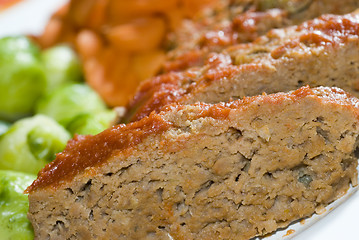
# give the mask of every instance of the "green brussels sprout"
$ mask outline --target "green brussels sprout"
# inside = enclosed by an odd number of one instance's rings
[[[42,52],[42,60],[45,68],[45,72],[47,80],[47,91],[51,91],[59,87],[64,84],[69,83],[73,83],[81,81],[83,76],[79,59],[73,50],[67,46],[63,45],[50,48]]]
[[[67,128],[71,134],[75,134],[87,135],[89,134],[94,135],[101,132],[107,128],[109,128],[114,120],[116,116],[115,112],[111,110],[107,111],[101,112],[97,114],[89,114],[87,113],[78,115],[68,124]]]
[[[29,186],[36,177],[35,175],[27,174],[6,170],[0,170],[0,233],[1,239],[6,240],[32,240],[34,237],[33,230],[31,224],[27,218],[27,214],[29,206],[28,199],[26,195],[22,193],[28,185]]]
[[[103,111],[107,109],[105,104],[95,91],[88,86],[84,84],[72,84],[70,85],[66,85],[48,94],[39,100],[36,110],[37,113],[46,115],[51,117],[57,121],[64,126],[67,126],[69,122],[73,120],[73,118],[81,114],[87,113],[94,114]]]
[[[11,124],[4,121],[1,121],[0,119],[0,138],[6,131],[7,133],[7,131]]]
[[[32,113],[36,102],[43,93],[46,86],[46,81],[43,66],[40,60],[40,53],[36,46],[31,41],[25,37],[6,37],[0,39],[0,118],[9,121],[13,121]]]
[[[0,169],[8,170],[12,170],[36,174],[44,165],[55,159],[55,154],[63,150],[67,142],[70,138],[70,134],[60,125],[52,119],[45,116],[38,115],[32,117],[23,119],[15,122],[1,138],[0,141]]]

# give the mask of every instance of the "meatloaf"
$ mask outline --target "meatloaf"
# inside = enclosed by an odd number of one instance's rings
[[[359,125],[359,100],[340,89],[323,87],[315,88],[303,87],[293,92],[249,97],[240,100],[212,105],[203,103],[189,105],[171,104],[158,114],[153,113],[137,122],[119,125],[94,136],[78,136],[70,142],[64,151],[58,155],[55,161],[46,166],[28,189],[30,206],[28,216],[33,225],[36,239],[231,239],[242,240],[270,233],[295,221],[309,216],[345,194],[350,184],[357,185],[357,160],[355,153],[358,145]]]
[[[159,111],[163,106],[172,102],[178,102],[184,104],[191,104],[197,102],[215,103],[244,97],[257,95],[263,92],[272,93],[280,91],[289,91],[308,84],[313,87],[322,86],[337,86],[359,97],[359,12],[345,15],[325,15],[297,26],[281,29],[272,30],[264,36],[251,43],[235,45],[220,53],[213,53],[207,60],[205,66],[190,68],[184,71],[170,72],[147,80],[142,83],[134,97],[127,106],[127,113],[121,122],[126,122],[139,120],[153,111]]]
[[[300,23],[326,13],[343,14],[351,12],[359,7],[359,0],[206,0],[71,0],[68,7],[63,8],[53,15],[41,37],[36,38],[42,47],[48,47],[63,42],[69,43],[76,48],[84,64],[84,73],[87,81],[104,99],[110,106],[124,106],[133,95],[140,81],[159,74],[160,70],[167,71],[183,69],[189,66],[200,66],[210,52],[217,52],[234,43],[251,41],[273,28],[277,28]],[[164,61],[168,52],[168,61]],[[202,9],[209,4],[210,8]]]
[[[200,14],[195,19],[189,20],[184,20],[181,27],[177,28],[172,39],[172,45],[176,47],[167,54],[167,60],[164,65],[164,71],[179,70],[184,70],[189,67],[197,66],[201,66],[210,52],[220,52],[227,47],[233,44],[251,42],[260,36],[264,35],[270,30],[276,28],[282,28],[292,25],[296,25],[324,14],[347,14],[359,8],[359,1],[355,0],[344,0],[340,1],[334,0],[287,0],[283,1],[271,0],[222,0],[218,7],[213,6]]]

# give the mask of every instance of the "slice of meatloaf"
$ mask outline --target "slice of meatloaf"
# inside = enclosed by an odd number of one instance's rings
[[[218,54],[213,54],[207,59],[207,63],[201,68],[193,68],[180,72],[171,72],[148,80],[142,83],[134,97],[127,106],[127,113],[121,121],[125,122],[134,121],[146,116],[153,111],[158,111],[165,105],[172,102],[178,102],[184,104],[191,104],[200,101],[210,103],[226,101],[232,98],[239,98],[257,95],[263,92],[271,93],[281,91],[290,91],[303,85],[318,86],[337,86],[359,97],[359,11],[351,14],[341,16],[337,15],[325,15],[319,18],[304,23],[298,26],[272,31],[252,43],[235,45]]]
[[[37,180],[28,188],[30,205],[28,216],[33,225],[36,239],[231,239],[242,240],[269,233],[286,226],[293,221],[309,216],[346,193],[350,183],[357,185],[357,159],[354,154],[358,144],[359,126],[359,101],[338,88],[315,88],[303,87],[293,92],[258,96],[221,104],[170,105],[159,114],[153,113],[139,121],[125,125],[119,125],[94,136],[77,136],[56,159],[40,172]]]
[[[204,11],[197,18],[190,20],[184,20],[182,26],[169,36],[171,44],[176,47],[167,54],[168,59],[164,65],[164,71],[179,70],[184,70],[189,67],[202,66],[206,58],[211,52],[220,52],[227,47],[233,44],[251,42],[263,35],[273,28],[282,28],[292,25],[296,25],[324,14],[347,14],[359,8],[359,1],[355,0],[291,0],[280,1],[276,0],[222,0],[220,4]]]

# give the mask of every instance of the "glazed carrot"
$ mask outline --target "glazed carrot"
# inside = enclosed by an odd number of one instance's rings
[[[69,4],[58,11],[49,22],[43,34],[37,39],[41,46],[45,48],[63,42],[69,43],[75,47],[83,62],[86,81],[96,90],[110,106],[120,106],[125,105],[136,89],[139,82],[158,73],[165,60],[165,53],[168,49],[167,38],[170,32],[180,27],[183,19],[192,16],[204,5],[216,0],[92,0],[70,0]]]
[[[99,36],[94,31],[88,30],[82,30],[77,34],[76,39],[76,48],[80,55],[82,56],[83,60],[90,59],[88,58],[94,57],[101,51],[103,47],[103,43]]]
[[[53,18],[52,20],[51,18],[44,30],[43,34],[40,39],[40,43],[44,48],[52,46],[56,44],[58,39],[59,38],[64,26],[62,21],[56,18]]]
[[[165,24],[162,18],[153,17],[149,18],[137,19],[130,23],[117,26],[109,30],[106,36],[111,44],[117,49],[121,51],[127,51],[134,52],[145,51],[150,49],[154,49],[159,47],[165,36]]]
[[[131,67],[132,73],[133,71],[136,75],[138,79],[146,79],[151,77],[157,74],[161,68],[166,57],[165,56],[165,52],[160,50],[154,50],[146,52],[142,52],[132,57]]]
[[[105,100],[108,104],[112,106],[116,106],[116,103],[120,101],[121,102],[128,101],[129,96],[127,91],[134,91],[138,84],[138,80],[136,80],[135,76],[130,76],[128,72],[130,61],[130,56],[126,54],[122,54],[118,52],[114,51],[110,48],[102,50],[98,56],[89,59],[85,62],[84,67],[85,73],[85,77],[90,86],[94,88]],[[126,81],[122,80],[126,79]]]
[[[76,26],[87,26],[87,21],[91,16],[91,9],[93,9],[93,7],[97,0],[76,0],[74,1],[70,1],[69,13],[68,17],[72,23]]]
[[[89,16],[87,19],[87,25],[91,28],[99,28],[105,23],[106,19],[106,12],[109,0],[97,0],[92,6],[90,11]]]

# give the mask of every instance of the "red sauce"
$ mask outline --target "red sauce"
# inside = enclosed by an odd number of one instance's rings
[[[82,172],[87,168],[92,167],[97,167],[107,162],[111,155],[119,151],[123,151],[131,148],[143,141],[143,139],[152,134],[158,134],[168,129],[171,124],[166,121],[158,115],[153,114],[148,117],[144,118],[140,121],[125,125],[123,124],[112,127],[99,134],[92,136],[93,135],[83,136],[79,135],[69,141],[64,151],[58,154],[57,155],[55,160],[47,165],[39,172],[38,177],[26,190],[27,194],[35,190],[51,186],[55,188],[63,182],[72,180],[76,175]]]
[[[186,92],[180,88],[179,83],[191,77],[189,72],[187,75],[185,72],[177,73],[171,72],[150,79],[144,82],[140,85],[139,90],[134,97],[127,106],[128,111],[122,120],[122,122],[126,122],[135,121],[139,120],[148,115],[153,111],[157,112],[164,106],[170,103],[176,102]]]
[[[226,77],[230,77],[236,73],[237,73],[239,68],[236,66],[232,65],[232,61],[230,56],[225,54],[211,54],[208,59],[206,65],[210,67],[208,69],[207,71],[203,73],[203,79],[208,82],[215,81]]]
[[[172,125],[159,115],[153,113],[149,116],[142,119],[140,121],[127,124],[121,124],[106,130],[94,136],[90,135],[86,136],[78,135],[73,139],[69,141],[64,151],[58,154],[55,160],[47,165],[39,172],[38,177],[25,191],[27,193],[50,186],[56,188],[65,182],[70,181],[77,175],[89,168],[94,167],[98,167],[107,162],[112,155],[119,151],[123,152],[134,147],[143,141],[143,139],[152,134],[159,134],[167,130]],[[203,117],[209,117],[222,120],[227,118],[231,109],[227,106],[219,104],[215,105],[201,103],[196,105],[200,107],[200,112],[192,117],[195,119]],[[177,111],[186,106],[173,104],[166,107],[165,111]]]
[[[288,230],[287,230],[286,234],[282,237],[284,237],[288,236],[296,232],[294,231],[296,230],[290,229]]]
[[[131,110],[129,116],[125,119],[132,121],[138,120],[154,111],[158,112],[164,105],[176,102],[186,101],[192,97],[191,94],[202,91],[214,81],[220,81],[226,78],[231,78],[242,71],[255,71],[263,67],[260,63],[246,64],[237,66],[233,64],[230,56],[225,51],[221,54],[217,53],[209,53],[204,51],[207,55],[202,57],[207,59],[204,65],[198,73],[198,76],[194,75],[190,76],[187,74],[191,71],[185,71],[174,73],[169,73],[152,79],[141,86],[139,91],[129,105],[127,109]],[[272,59],[278,59],[286,55],[287,52],[293,49],[307,45],[336,45],[346,42],[350,37],[359,37],[359,15],[349,15],[344,16],[326,15],[314,20],[306,22],[295,28],[297,34],[284,43],[272,50],[271,55]],[[258,14],[254,14],[253,16],[249,15],[242,19],[237,21],[236,24],[242,23],[247,27],[246,32],[251,30],[251,21],[257,19],[261,19]],[[187,56],[189,61],[197,61],[199,56],[190,54]],[[184,62],[179,62],[179,68],[183,67]],[[247,47],[247,45],[240,44],[238,48]],[[186,84],[192,80],[193,84]],[[244,22],[249,21],[249,23]]]
[[[295,30],[302,33],[297,38],[293,38],[289,40],[285,43],[271,51],[272,58],[277,59],[285,55],[289,50],[298,47],[302,42],[305,45],[310,47],[312,45],[317,46],[334,45],[338,45],[346,42],[349,38],[353,37],[358,38],[359,34],[359,15],[347,15],[342,16],[332,15],[325,15],[319,18],[304,23],[300,25]]]
[[[237,43],[246,42],[251,42],[258,38],[259,36],[264,34],[270,29],[276,27],[276,28],[287,25],[283,19],[287,17],[286,11],[278,9],[272,9],[264,12],[256,12],[248,11],[243,14],[240,14],[233,19],[232,24],[233,34],[233,38]]]
[[[147,116],[152,112],[158,112],[162,109],[161,108],[168,104],[176,102],[178,102],[181,97],[185,94],[185,90],[181,89],[177,85],[173,84],[162,84],[149,93],[145,98],[145,103],[141,106],[139,110],[131,119],[131,121],[136,121],[141,119],[146,116]]]
[[[231,30],[227,29],[221,29],[223,30],[215,31],[207,31],[200,42],[200,46],[202,47],[217,48],[221,46],[229,46],[229,45],[234,43],[233,34],[234,34]]]
[[[245,40],[249,42],[250,41],[252,41],[258,37],[259,35],[257,27],[258,23],[261,18],[266,17],[265,13],[253,12],[247,12],[249,13],[242,14],[235,17],[232,22],[233,27],[234,31],[238,33],[245,36]],[[241,37],[244,38],[243,36]]]
[[[309,32],[304,34],[300,36],[300,42],[304,43],[305,45],[309,45],[313,44],[318,46],[319,45],[326,45],[327,43],[331,43],[332,39],[319,31],[314,31],[316,32]]]
[[[0,0],[0,11],[10,7],[21,1],[22,0]]]
[[[319,45],[325,44],[329,42],[332,44],[336,44],[344,42],[349,38],[354,36],[358,38],[359,32],[359,14],[349,14],[343,16],[329,15],[325,15],[321,17],[305,23],[299,26],[298,26],[297,30],[300,31],[304,30],[308,30],[315,33],[319,31],[320,33],[316,35],[316,37],[312,36],[308,36],[314,40],[314,42]]]
[[[222,103],[218,104],[208,104],[200,102],[200,103],[193,104],[193,106],[198,106],[200,111],[195,114],[197,115],[193,115],[192,118],[191,118],[187,116],[187,119],[192,121],[193,120],[205,117],[208,117],[219,120],[223,120],[227,119],[232,108],[230,105]],[[185,105],[172,104],[167,106],[162,110],[166,111],[170,111],[168,110],[174,111],[178,111],[186,107],[185,106]]]
[[[159,134],[170,128],[173,124],[163,119],[162,114],[166,114],[166,111],[172,111],[177,112],[187,107],[184,105],[172,104],[166,106],[161,114],[152,114],[137,122],[130,123],[126,125],[122,124],[111,128],[95,136],[77,136],[72,140],[70,140],[64,151],[58,154],[55,160],[39,172],[38,177],[26,190],[27,193],[50,186],[56,188],[66,181],[70,181],[77,175],[92,167],[98,167],[107,162],[113,154],[120,152],[131,154],[130,150],[140,143],[147,137],[152,134]],[[232,109],[242,110],[254,103],[256,104],[265,103],[272,105],[280,104],[284,99],[290,99],[294,102],[311,95],[322,101],[327,101],[350,108],[356,115],[359,119],[359,110],[355,106],[359,106],[359,101],[340,89],[334,88],[326,88],[312,89],[308,86],[299,89],[289,94],[285,93],[281,93],[251,97],[246,97],[243,99],[227,103],[211,104],[199,103],[193,105],[197,107],[195,114],[191,114],[187,115],[188,120],[192,120],[204,117],[209,117],[223,121],[227,119]],[[91,173],[96,175],[96,170]]]
[[[204,31],[201,35],[196,43],[199,49],[181,49],[185,53],[181,53],[166,62],[164,68],[165,72],[184,70],[191,67],[202,66],[204,61],[210,53],[216,52],[220,52],[224,49],[238,43],[251,42],[268,31],[268,22],[275,27],[285,26],[286,24],[283,20],[286,16],[286,12],[278,9],[274,9],[264,12],[247,11],[234,17],[231,23],[221,25],[212,31]],[[213,28],[214,27],[203,26],[203,29]]]

